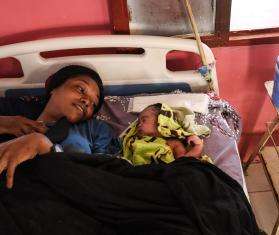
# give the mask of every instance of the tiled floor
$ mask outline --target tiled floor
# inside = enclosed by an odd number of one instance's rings
[[[260,228],[264,230],[267,234],[271,234],[274,225],[277,218],[278,212],[275,199],[272,190],[271,186],[268,181],[266,175],[265,175],[263,166],[261,162],[251,164],[248,170],[246,178],[247,188],[249,193],[250,201],[252,205],[256,218],[258,224]],[[276,154],[272,150],[266,149],[264,153],[265,155],[264,157]],[[279,231],[277,231],[277,235],[279,235]]]

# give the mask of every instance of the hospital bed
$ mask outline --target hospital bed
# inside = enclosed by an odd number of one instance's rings
[[[137,116],[128,112],[130,103],[134,96],[142,96],[158,94],[169,94],[202,93],[207,92],[207,83],[203,77],[197,70],[179,71],[169,71],[166,66],[166,57],[169,52],[180,51],[198,54],[198,49],[194,40],[152,36],[109,35],[105,36],[85,36],[58,38],[24,42],[0,47],[0,58],[12,57],[20,61],[24,76],[19,78],[0,78],[0,96],[9,96],[41,95],[44,91],[44,84],[47,78],[56,71],[66,65],[75,64],[86,66],[91,68],[98,72],[103,81],[105,88],[106,100],[103,108],[99,114],[99,118],[105,120],[115,127],[117,132],[121,132]],[[211,67],[214,93],[209,100],[209,112],[205,114],[197,114],[197,121],[210,127],[212,131],[211,136],[205,139],[205,153],[211,156],[216,165],[243,186],[244,191],[248,196],[236,142],[237,138],[228,122],[222,114],[223,109],[229,103],[223,103],[217,98],[219,91],[214,56],[210,48],[203,44],[206,58]],[[58,53],[64,50],[88,49],[88,48],[111,49],[112,53],[89,55],[75,55],[71,53],[67,56]],[[55,53],[59,56],[44,57],[42,52]],[[228,110],[234,112],[232,108],[226,110],[228,115]]]

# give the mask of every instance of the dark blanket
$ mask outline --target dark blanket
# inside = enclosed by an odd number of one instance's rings
[[[102,156],[96,157],[85,155],[66,155],[62,153],[38,157],[31,161],[24,163],[17,168],[13,190],[6,189],[4,175],[1,175],[0,192],[0,235],[7,235],[25,234],[29,235],[60,234],[107,234],[111,235],[116,234],[188,234],[225,235],[258,234],[256,222],[250,206],[240,185],[216,167],[190,158],[181,159],[169,164],[164,164],[134,167],[124,160]]]

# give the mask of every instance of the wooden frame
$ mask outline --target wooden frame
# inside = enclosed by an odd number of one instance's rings
[[[254,30],[249,30],[230,32],[230,28],[231,6],[232,0],[216,0],[215,32],[209,35],[201,36],[202,41],[211,47],[226,46],[237,46],[259,44],[264,44],[279,43],[279,28],[266,29]],[[111,15],[111,20],[113,27],[112,32],[115,34],[130,34],[129,25],[129,13],[127,4],[127,0],[109,0],[109,4]],[[187,36],[180,36],[186,38],[194,38]]]
[[[269,29],[250,30],[238,31],[230,32],[229,41],[229,45],[242,45],[261,44],[266,44],[279,43],[279,28],[271,28]]]
[[[129,25],[129,15],[127,3],[127,0],[109,0],[109,6],[111,18],[112,26],[113,26],[112,31],[115,34],[130,34]]]
[[[216,0],[216,7],[215,26],[215,31],[214,35],[202,37],[202,41],[206,43],[208,45],[212,47],[221,46],[226,46],[229,38],[230,21],[231,11],[231,0]]]

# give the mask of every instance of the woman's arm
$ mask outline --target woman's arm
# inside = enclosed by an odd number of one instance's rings
[[[42,134],[38,133],[30,133],[32,134],[25,135],[4,143],[0,144],[0,174],[5,170],[7,170],[6,176],[7,178],[7,184],[6,184],[8,188],[12,188],[13,184],[14,177],[14,173],[17,166],[21,163],[27,160],[32,159],[37,155],[44,154],[50,152],[51,148],[53,145],[51,141],[47,137]]]
[[[38,122],[21,116],[0,116],[0,134],[10,134],[18,137],[27,134],[34,132],[45,133],[47,130],[43,123]]]

